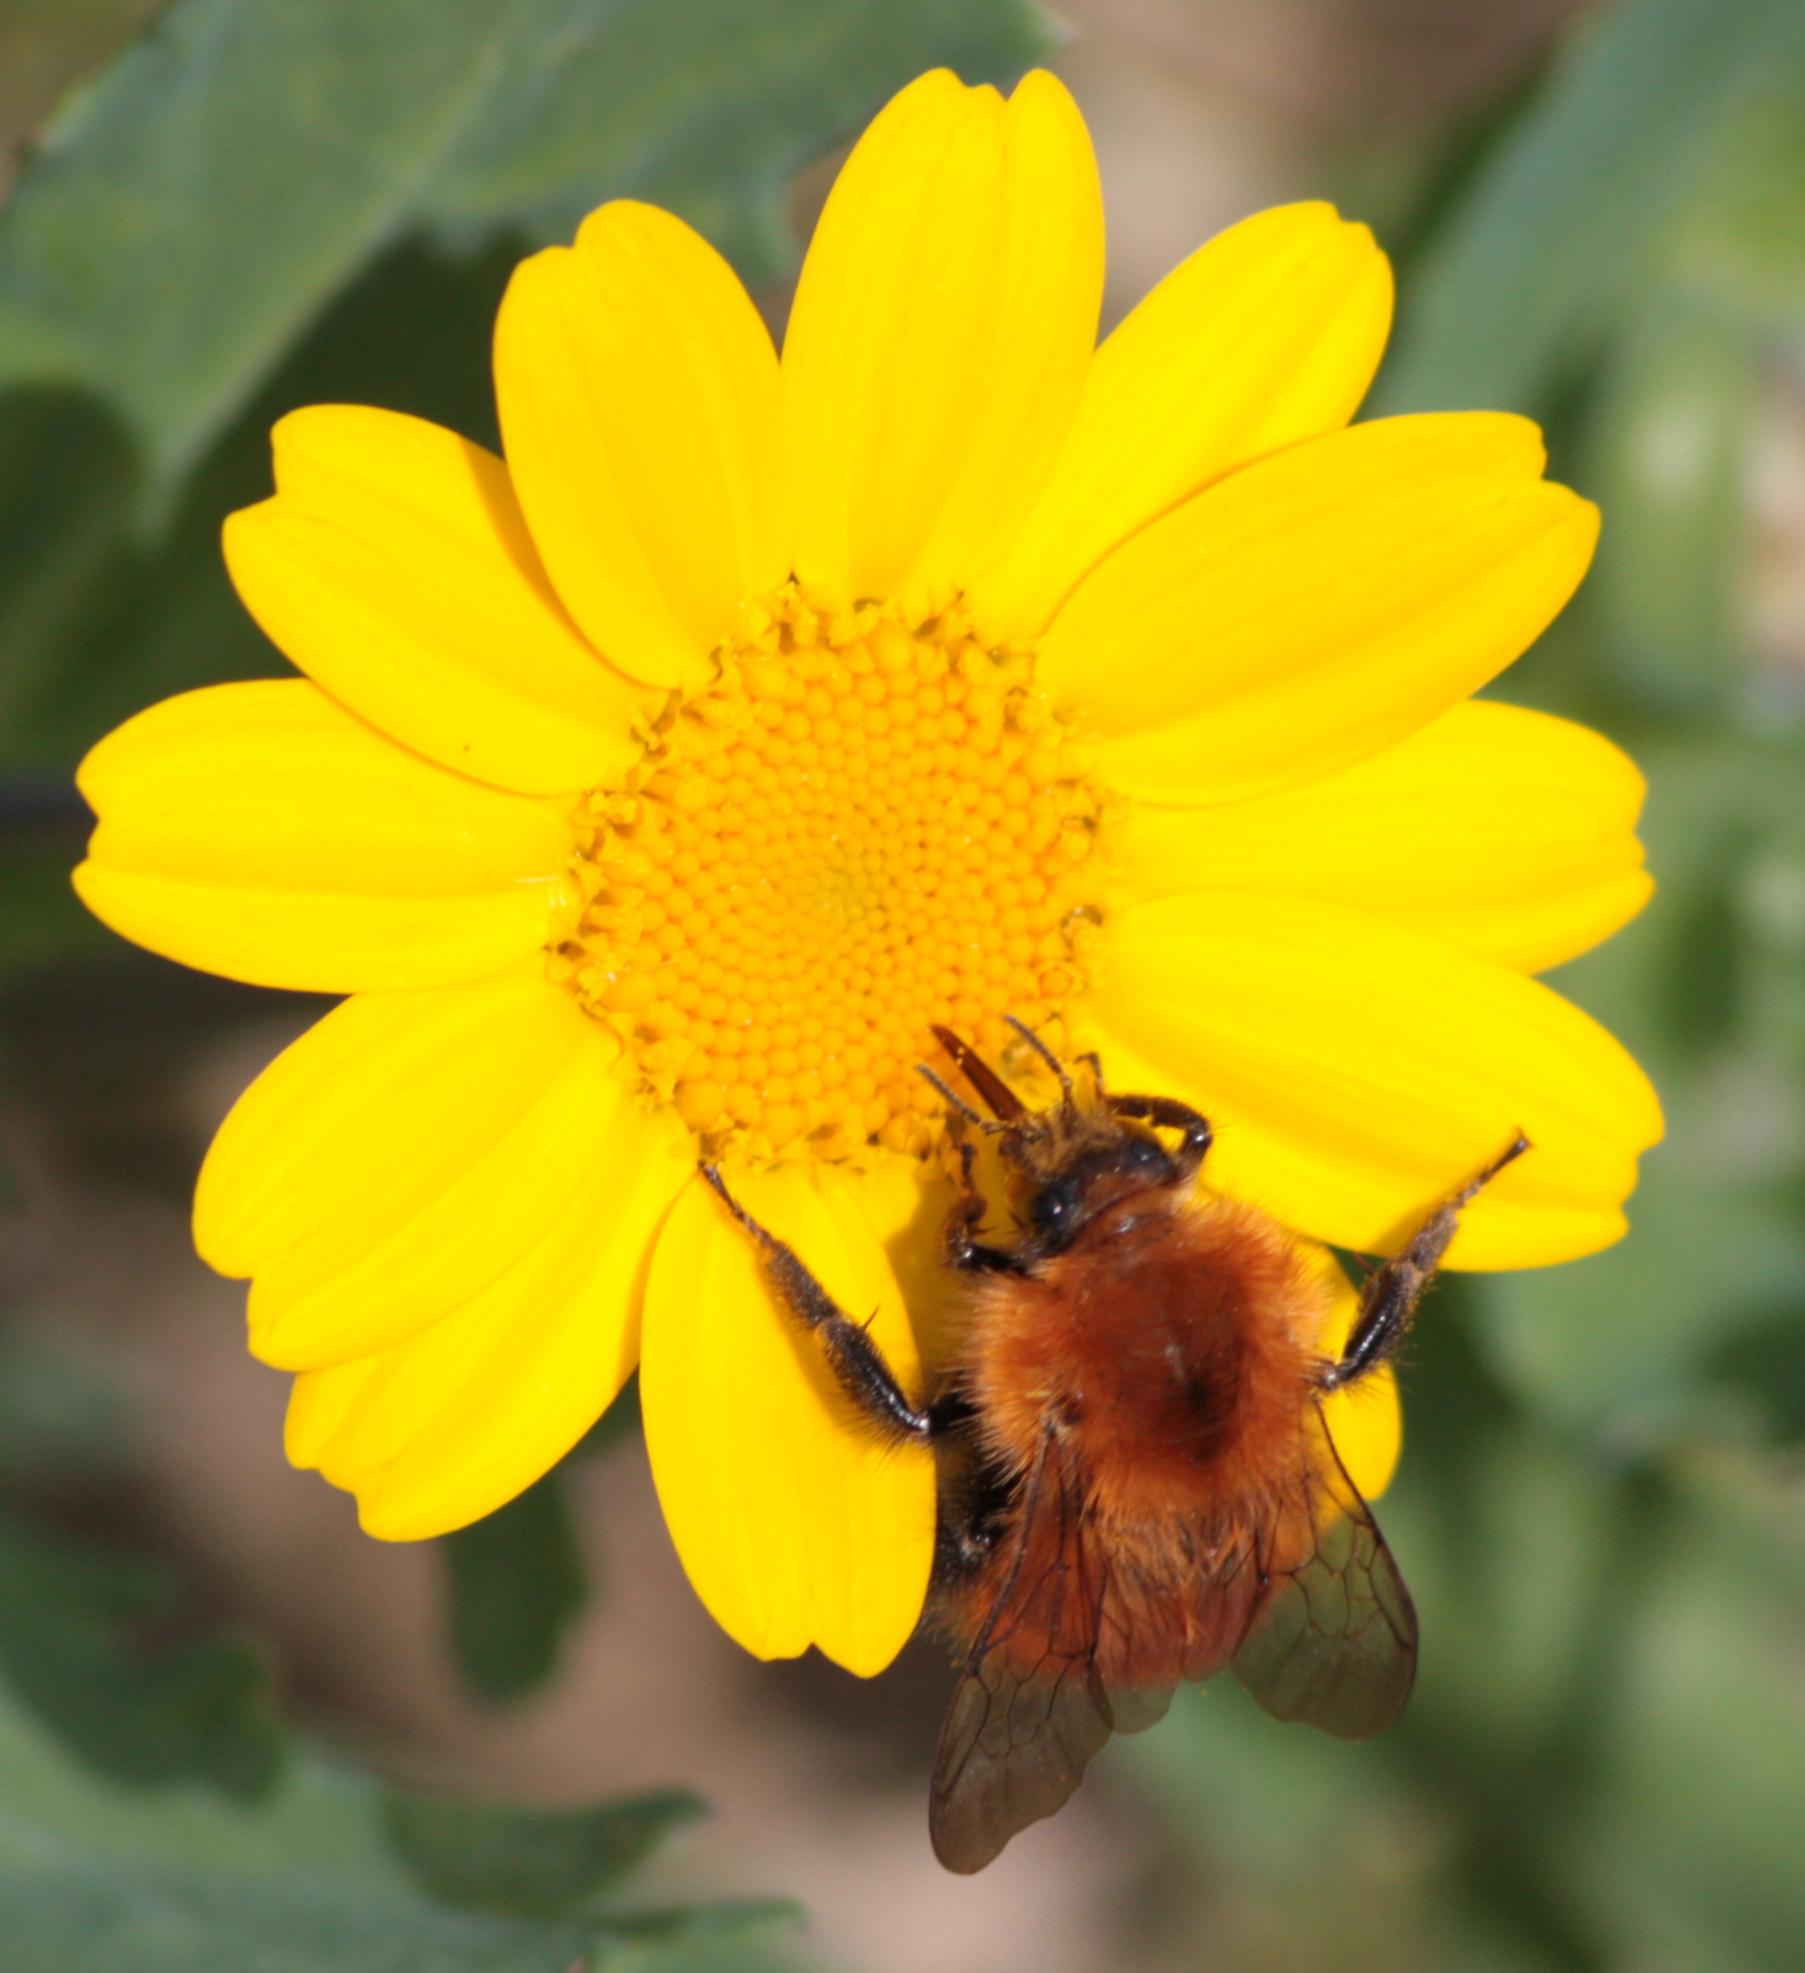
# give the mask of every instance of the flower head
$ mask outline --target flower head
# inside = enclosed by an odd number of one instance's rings
[[[494,363],[506,460],[414,418],[348,406],[297,411],[276,427],[276,495],[227,523],[226,556],[244,602],[304,678],[206,689],[154,706],[95,747],[80,779],[101,820],[76,884],[100,917],[157,952],[243,980],[350,996],[272,1064],[227,1117],[200,1176],[196,1241],[213,1266],[249,1280],[252,1349],[295,1376],[288,1453],[355,1493],[372,1534],[426,1537],[490,1512],[565,1453],[640,1363],[648,1445],[668,1521],[699,1593],[736,1638],[770,1656],[816,1644],[860,1671],[886,1663],[916,1620],[932,1546],[933,1478],[924,1458],[869,1447],[767,1297],[745,1244],[694,1172],[706,1152],[911,1374],[917,1355],[901,1285],[927,1279],[936,1235],[931,1022],[1008,1058],[1007,1014],[1102,1054],[1113,1082],[1178,1094],[1217,1125],[1210,1177],[1312,1239],[1376,1251],[1520,1126],[1537,1145],[1471,1208],[1452,1260],[1489,1268],[1556,1261],[1609,1243],[1659,1114],[1644,1078],[1610,1036],[1530,975],[1606,937],[1644,901],[1634,767],[1586,729],[1469,697],[1533,641],[1581,579],[1596,535],[1593,508],[1545,480],[1535,428],[1491,413],[1350,424],[1389,326],[1390,276],[1369,234],[1319,204],[1261,213],[1199,249],[1094,350],[1102,277],[1101,206],[1087,133],[1061,84],[1035,73],[1007,100],[935,72],[901,92],[853,150],[810,246],[781,357],[719,255],[672,216],[619,202],[519,268],[500,311]],[[1333,1419],[1348,1464],[1376,1492],[1397,1453],[1389,1384]]]

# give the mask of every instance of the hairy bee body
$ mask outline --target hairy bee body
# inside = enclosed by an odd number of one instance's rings
[[[1088,1475],[1090,1508],[1100,1523],[1122,1533],[1232,1514],[1263,1496],[1274,1450],[1295,1439],[1297,1422],[1316,1394],[1317,1345],[1328,1314],[1328,1284],[1280,1228],[1248,1206],[1198,1200],[1164,1190],[1127,1195],[1092,1221],[1072,1248],[1018,1276],[988,1275],[974,1288],[967,1341],[952,1380],[970,1396],[984,1461],[996,1469],[1025,1473],[1045,1433],[1064,1438]]]
[[[1324,1397],[1371,1375],[1394,1354],[1467,1200],[1528,1145],[1521,1139],[1430,1214],[1401,1253],[1369,1274],[1346,1344],[1323,1351],[1338,1276],[1328,1259],[1257,1210],[1198,1188],[1212,1132],[1201,1114],[1171,1097],[1107,1094],[1094,1061],[1084,1090],[1026,1029],[1018,1030],[1059,1079],[1060,1100],[1032,1109],[955,1035],[934,1035],[992,1113],[985,1118],[942,1083],[961,1180],[945,1253],[967,1286],[956,1348],[919,1398],[903,1391],[866,1331],[836,1307],[794,1252],[727,1201],[760,1246],[779,1298],[819,1340],[831,1370],[875,1432],[933,1446],[940,1476],[937,1556],[927,1615],[961,1662],[932,1777],[929,1829],[940,1860],[958,1872],[983,1868],[1021,1828],[1061,1806],[1108,1735],[1152,1724],[1178,1684],[1230,1668],[1269,1712],[1354,1739],[1383,1729],[1407,1700],[1416,1666],[1416,1613],[1370,1511],[1342,1465],[1322,1413]]]

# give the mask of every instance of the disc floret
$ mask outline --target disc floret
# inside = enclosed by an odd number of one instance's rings
[[[1082,880],[1094,841],[1096,802],[1033,685],[1033,654],[984,644],[957,604],[815,609],[793,585],[746,615],[705,690],[674,697],[651,730],[642,763],[624,787],[591,791],[580,808],[571,906],[555,964],[587,1007],[618,1030],[651,1093],[671,1101],[711,1151],[730,1140],[756,1157],[808,1140],[817,1155],[846,1158],[868,1143],[915,1151],[929,1138],[939,1099],[914,1071],[931,1050],[930,1023],[950,1025],[1000,1049],[1005,1013],[1050,1026],[1079,984],[1073,933],[1088,909]]]

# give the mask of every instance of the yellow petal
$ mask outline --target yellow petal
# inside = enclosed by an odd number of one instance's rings
[[[1569,1259],[1612,1243],[1625,1230],[1621,1205],[1635,1184],[1637,1154],[1660,1138],[1660,1107],[1645,1077],[1616,1040],[1542,984],[1408,927],[1338,906],[1219,893],[1156,901],[1111,916],[1092,952],[1087,1015],[1114,1085],[1169,1090],[1210,1115],[1218,1133],[1206,1170],[1209,1183],[1264,1207],[1289,1226],[1332,1244],[1365,1252],[1394,1251],[1433,1206],[1523,1131],[1535,1147],[1492,1183],[1465,1213],[1449,1261],[1468,1268],[1520,1267]]]
[[[1109,894],[1119,904],[1195,892],[1240,892],[1345,903],[1425,931],[1514,967],[1536,972],[1590,949],[1634,915],[1652,890],[1634,830],[1646,785],[1633,763],[1604,737],[1580,725],[1510,706],[1474,701],[1462,704],[1391,748],[1335,773],[1265,797],[1200,809],[1163,809],[1127,802],[1110,816],[1106,834]]]
[[[597,647],[629,674],[661,686],[703,678],[709,652],[731,630],[740,600],[765,595],[788,574],[790,541],[781,498],[777,360],[768,334],[732,269],[693,229],[657,208],[621,200],[601,207],[582,224],[573,247],[544,250],[517,268],[501,305],[494,352],[498,405],[508,464],[540,552],[567,606]]]
[[[450,909],[441,901],[318,896],[298,910],[292,897],[267,890],[242,892],[87,862],[73,872],[74,887],[88,909],[122,937],[180,963],[257,985],[324,992],[369,991],[461,981],[491,973],[543,939],[548,913],[542,890],[490,893]]]
[[[1402,1448],[1402,1418],[1396,1379],[1389,1364],[1322,1398],[1320,1410],[1339,1458],[1358,1491],[1368,1502],[1380,1498],[1394,1475]],[[1305,1242],[1330,1288],[1333,1300],[1318,1346],[1322,1356],[1333,1361],[1342,1354],[1358,1311],[1359,1295],[1340,1265],[1327,1250]]]
[[[512,1108],[511,1085],[537,1087],[558,1070],[574,1040],[562,1017],[575,1003],[525,973],[454,989],[362,996],[340,1004],[278,1055],[237,1100],[214,1137],[197,1181],[193,1234],[202,1259],[226,1276],[247,1277],[363,1196],[374,1175],[392,1182],[435,1153],[468,1117],[478,1143],[498,1128]],[[459,1142],[446,1162],[454,1168],[468,1146]]]
[[[389,1540],[427,1539],[480,1518],[515,1497],[565,1455],[614,1398],[638,1359],[641,1301],[659,1223],[694,1170],[694,1143],[669,1112],[652,1118],[639,1112],[623,1080],[615,1080],[598,1114],[593,1153],[563,1214],[513,1267],[420,1334],[373,1357],[300,1375],[290,1402],[288,1456],[357,1495],[365,1532]]]
[[[228,569],[244,603],[274,644],[333,697],[411,749],[479,779],[527,793],[568,793],[595,784],[629,763],[640,696],[585,645],[552,593],[525,528],[504,466],[491,453],[425,421],[367,407],[320,406],[291,413],[274,428],[277,495],[229,517],[223,534]]]
[[[381,1213],[342,1214],[258,1268],[248,1302],[250,1348],[262,1361],[283,1369],[309,1369],[363,1355],[416,1333],[499,1276],[536,1243],[579,1189],[603,1121],[618,1108],[619,1072],[612,1041],[579,1014],[563,1059],[539,1087],[512,1088],[507,1109],[491,1137],[479,1142],[465,1130],[456,1167],[415,1150],[414,1167],[391,1192]]]
[[[860,139],[830,194],[802,272],[783,352],[784,410],[798,524],[797,573],[836,600],[959,581],[1008,539],[1064,438],[1092,351],[1103,279],[1102,209],[1088,133],[1066,89],[1043,71],[1028,75],[1006,104],[989,88],[966,89],[944,69],[919,78],[890,102]]]
[[[611,1043],[569,995],[532,968],[507,978],[429,992],[359,996],[336,1009],[275,1060],[233,1107],[203,1164],[195,1206],[196,1245],[223,1274],[254,1275],[253,1322],[261,1355],[288,1368],[367,1355],[425,1324],[500,1273],[527,1249],[575,1186],[595,1147],[584,1106],[606,1115],[612,1102]]]
[[[1557,613],[1584,574],[1596,538],[1597,510],[1565,489],[1541,482],[1540,436],[1527,421],[1494,414],[1436,414],[1361,425],[1262,460],[1201,493],[1115,550],[1075,591],[1041,644],[1040,681],[1090,741],[1093,768],[1113,788],[1151,800],[1201,804],[1245,798],[1314,778],[1381,750],[1470,694],[1518,656]]]
[[[653,1474],[673,1540],[697,1593],[724,1630],[758,1657],[792,1656],[813,1644],[846,1668],[867,1676],[885,1667],[911,1633],[921,1610],[933,1548],[934,1465],[922,1449],[887,1447],[863,1427],[825,1369],[819,1348],[767,1291],[749,1239],[699,1180],[677,1203],[659,1239],[646,1301],[641,1394]],[[854,1320],[866,1321],[908,1391],[920,1390],[916,1351],[896,1285],[855,1176],[836,1166],[732,1175],[741,1205],[797,1251]]]
[[[293,1381],[285,1419],[284,1448],[290,1463],[301,1470],[317,1465],[319,1455],[353,1413],[362,1392],[391,1353],[385,1352],[379,1355],[357,1358],[323,1371],[303,1373]]]
[[[78,786],[101,820],[74,881],[85,902],[117,931],[175,960],[256,984],[329,992],[434,985],[491,974],[543,946],[570,845],[569,825],[556,804],[505,793],[436,768],[358,721],[305,680],[235,683],[185,694],[140,713],[94,747],[78,770]]]
[[[1324,1398],[1321,1404],[1323,1418],[1346,1473],[1364,1499],[1375,1502],[1390,1486],[1402,1454],[1402,1412],[1396,1378],[1389,1364]]]
[[[1391,317],[1392,283],[1386,259],[1365,227],[1342,221],[1331,206],[1312,202],[1260,212],[1212,239],[1167,276],[1105,340],[1089,370],[1071,433],[1021,531],[973,584],[982,618],[1000,635],[1030,640],[1077,582],[1115,544],[1204,485],[1267,452],[1338,429],[1353,415],[1378,365]]]

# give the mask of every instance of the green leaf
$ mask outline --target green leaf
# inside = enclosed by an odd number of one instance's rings
[[[65,774],[82,747],[145,702],[175,690],[282,668],[231,593],[217,550],[221,517],[269,491],[268,426],[283,411],[311,401],[374,402],[492,437],[488,342],[503,285],[523,247],[567,236],[582,212],[614,195],[671,205],[702,227],[755,279],[789,266],[794,252],[778,217],[787,173],[846,136],[913,73],[946,62],[975,80],[1007,81],[1049,46],[1049,30],[1030,0],[468,0],[308,0],[174,0],[147,35],[64,109],[0,213],[0,753]]]
[[[572,1459],[588,1460],[602,1457],[628,1441],[640,1439],[644,1430],[637,1373],[635,1369],[612,1402],[572,1451]]]
[[[1710,1367],[1739,1336],[1758,1333],[1801,1305],[1805,1250],[1805,846],[1797,794],[1805,779],[1805,746],[1776,735],[1725,737],[1693,725],[1634,749],[1651,782],[1645,833],[1661,887],[1641,920],[1553,981],[1624,1038],[1649,1070],[1667,1110],[1667,1140],[1646,1157],[1640,1186],[1627,1205],[1631,1231],[1619,1245],[1577,1263],[1486,1280],[1487,1317],[1477,1327],[1498,1373],[1537,1413],[1624,1447],[1710,1427]]]
[[[670,1831],[705,1814],[705,1805],[694,1795],[670,1790],[572,1810],[537,1810],[444,1798],[393,1795],[385,1804],[385,1826],[393,1847],[414,1878],[438,1900],[464,1908],[502,1914],[547,1916],[563,1913],[619,1882],[648,1857]]]
[[[566,1630],[584,1608],[590,1594],[577,1532],[560,1475],[555,1471],[496,1513],[447,1537],[443,1543],[451,1643],[459,1671],[476,1696],[497,1705],[520,1701],[544,1684],[554,1672]]]
[[[140,1788],[192,1780],[233,1796],[255,1797],[273,1785],[284,1746],[265,1663],[247,1644],[224,1636],[162,1643],[176,1614],[176,1584],[161,1567],[52,1541],[10,1521],[0,1521],[0,1676],[94,1769]]]
[[[153,28],[54,121],[0,221],[0,383],[85,385],[142,445],[151,484],[166,488],[199,453],[331,297],[388,244],[421,227],[452,233],[464,243],[499,228],[550,238],[606,196],[632,195],[674,206],[765,273],[779,260],[775,197],[791,169],[846,132],[915,71],[947,61],[976,78],[1010,79],[1047,46],[1046,30],[1026,0],[926,0],[874,8],[859,0],[392,0],[175,0]]]
[[[1403,298],[1398,345],[1381,383],[1377,407],[1387,412],[1483,406],[1534,410],[1592,352],[1629,294],[1639,266],[1708,154],[1776,70],[1790,69],[1805,51],[1805,10],[1794,0],[1748,0],[1728,10],[1720,0],[1632,0],[1604,12],[1449,218]]]
[[[1589,1841],[1571,1850],[1571,1882],[1616,1940],[1613,1965],[1761,1969],[1791,1966],[1805,1931],[1805,1881],[1797,1867],[1797,1832],[1805,1823],[1805,1776],[1796,1754],[1804,1721],[1798,1674],[1801,1637],[1805,1637],[1805,1563],[1790,1475],[1777,1464],[1677,1466],[1671,1474],[1680,1495],[1657,1544],[1640,1558],[1645,1572],[1623,1640],[1618,1675],[1602,1698],[1591,1784],[1600,1808]]]
[[[80,855],[79,839],[59,816],[58,826],[42,826],[26,812],[40,794],[47,809],[53,802],[60,810],[73,806],[70,790],[27,782],[0,792],[0,981],[31,970],[38,965],[80,951],[104,952],[110,948],[106,933],[81,907],[70,884],[70,871]]]
[[[1711,1390],[1720,1396],[1728,1410],[1723,1437],[1737,1436],[1748,1442],[1798,1446],[1805,1444],[1805,1295],[1799,1296],[1764,1320],[1755,1320],[1705,1358],[1705,1374]]]
[[[1609,369],[1590,411],[1586,468],[1579,477],[1609,517],[1582,607],[1603,632],[1604,654],[1631,693],[1653,710],[1693,712],[1732,705],[1745,681],[1738,578],[1749,525],[1747,506],[1749,459],[1756,428],[1761,354],[1748,324],[1688,293],[1653,289],[1648,310]]]
[[[1749,592],[1764,528],[1757,507],[1757,447],[1774,409],[1774,353],[1805,338],[1805,48],[1789,66],[1780,63],[1739,101],[1736,117],[1715,134],[1664,231],[1628,319],[1584,416],[1588,453],[1581,479],[1608,516],[1596,567],[1579,604],[1634,701],[1655,710],[1769,719],[1796,699],[1784,628],[1776,621],[1762,650]]]
[[[1800,43],[1789,60],[1777,60],[1751,86],[1711,146],[1667,230],[1660,261],[1669,279],[1733,312],[1750,325],[1798,330],[1805,308],[1805,255],[1800,252],[1801,226],[1805,224],[1805,44]]]
[[[100,405],[72,390],[25,384],[9,392],[0,384],[0,581],[0,625],[4,625],[9,661],[0,676],[0,726],[13,717],[22,700],[20,659],[57,639],[90,611],[92,579],[123,534],[134,490],[134,468],[131,441]],[[0,266],[4,266],[5,219],[0,216]],[[0,369],[7,354],[0,331]]]
[[[125,1479],[140,1448],[129,1397],[116,1365],[109,1363],[90,1338],[72,1344],[64,1337],[53,1343],[36,1330],[0,1322],[0,1486],[11,1492],[76,1483],[91,1488]]]
[[[791,1909],[774,1903],[702,1904],[696,1908],[555,1919],[507,1917],[435,1905],[387,1846],[382,1801],[368,1781],[314,1760],[299,1758],[274,1799],[252,1812],[186,1793],[161,1797],[154,1809],[97,1782],[62,1759],[51,1742],[10,1711],[0,1693],[0,1958],[9,1973],[379,1973],[775,1973],[782,1961],[770,1943],[771,1930]]]
[[[30,760],[39,776],[66,777],[78,754],[107,728],[169,691],[240,677],[275,675],[288,669],[239,604],[225,573],[218,536],[223,514],[267,495],[270,486],[269,423],[297,402],[362,401],[384,404],[487,436],[491,417],[485,355],[495,309],[514,256],[506,251],[453,267],[413,247],[393,251],[336,303],[184,485],[179,502],[150,535],[130,523],[136,473],[130,443],[93,403],[72,392],[31,391],[0,399],[0,708],[0,737],[14,761]],[[88,466],[70,465],[70,454],[86,451]]]

